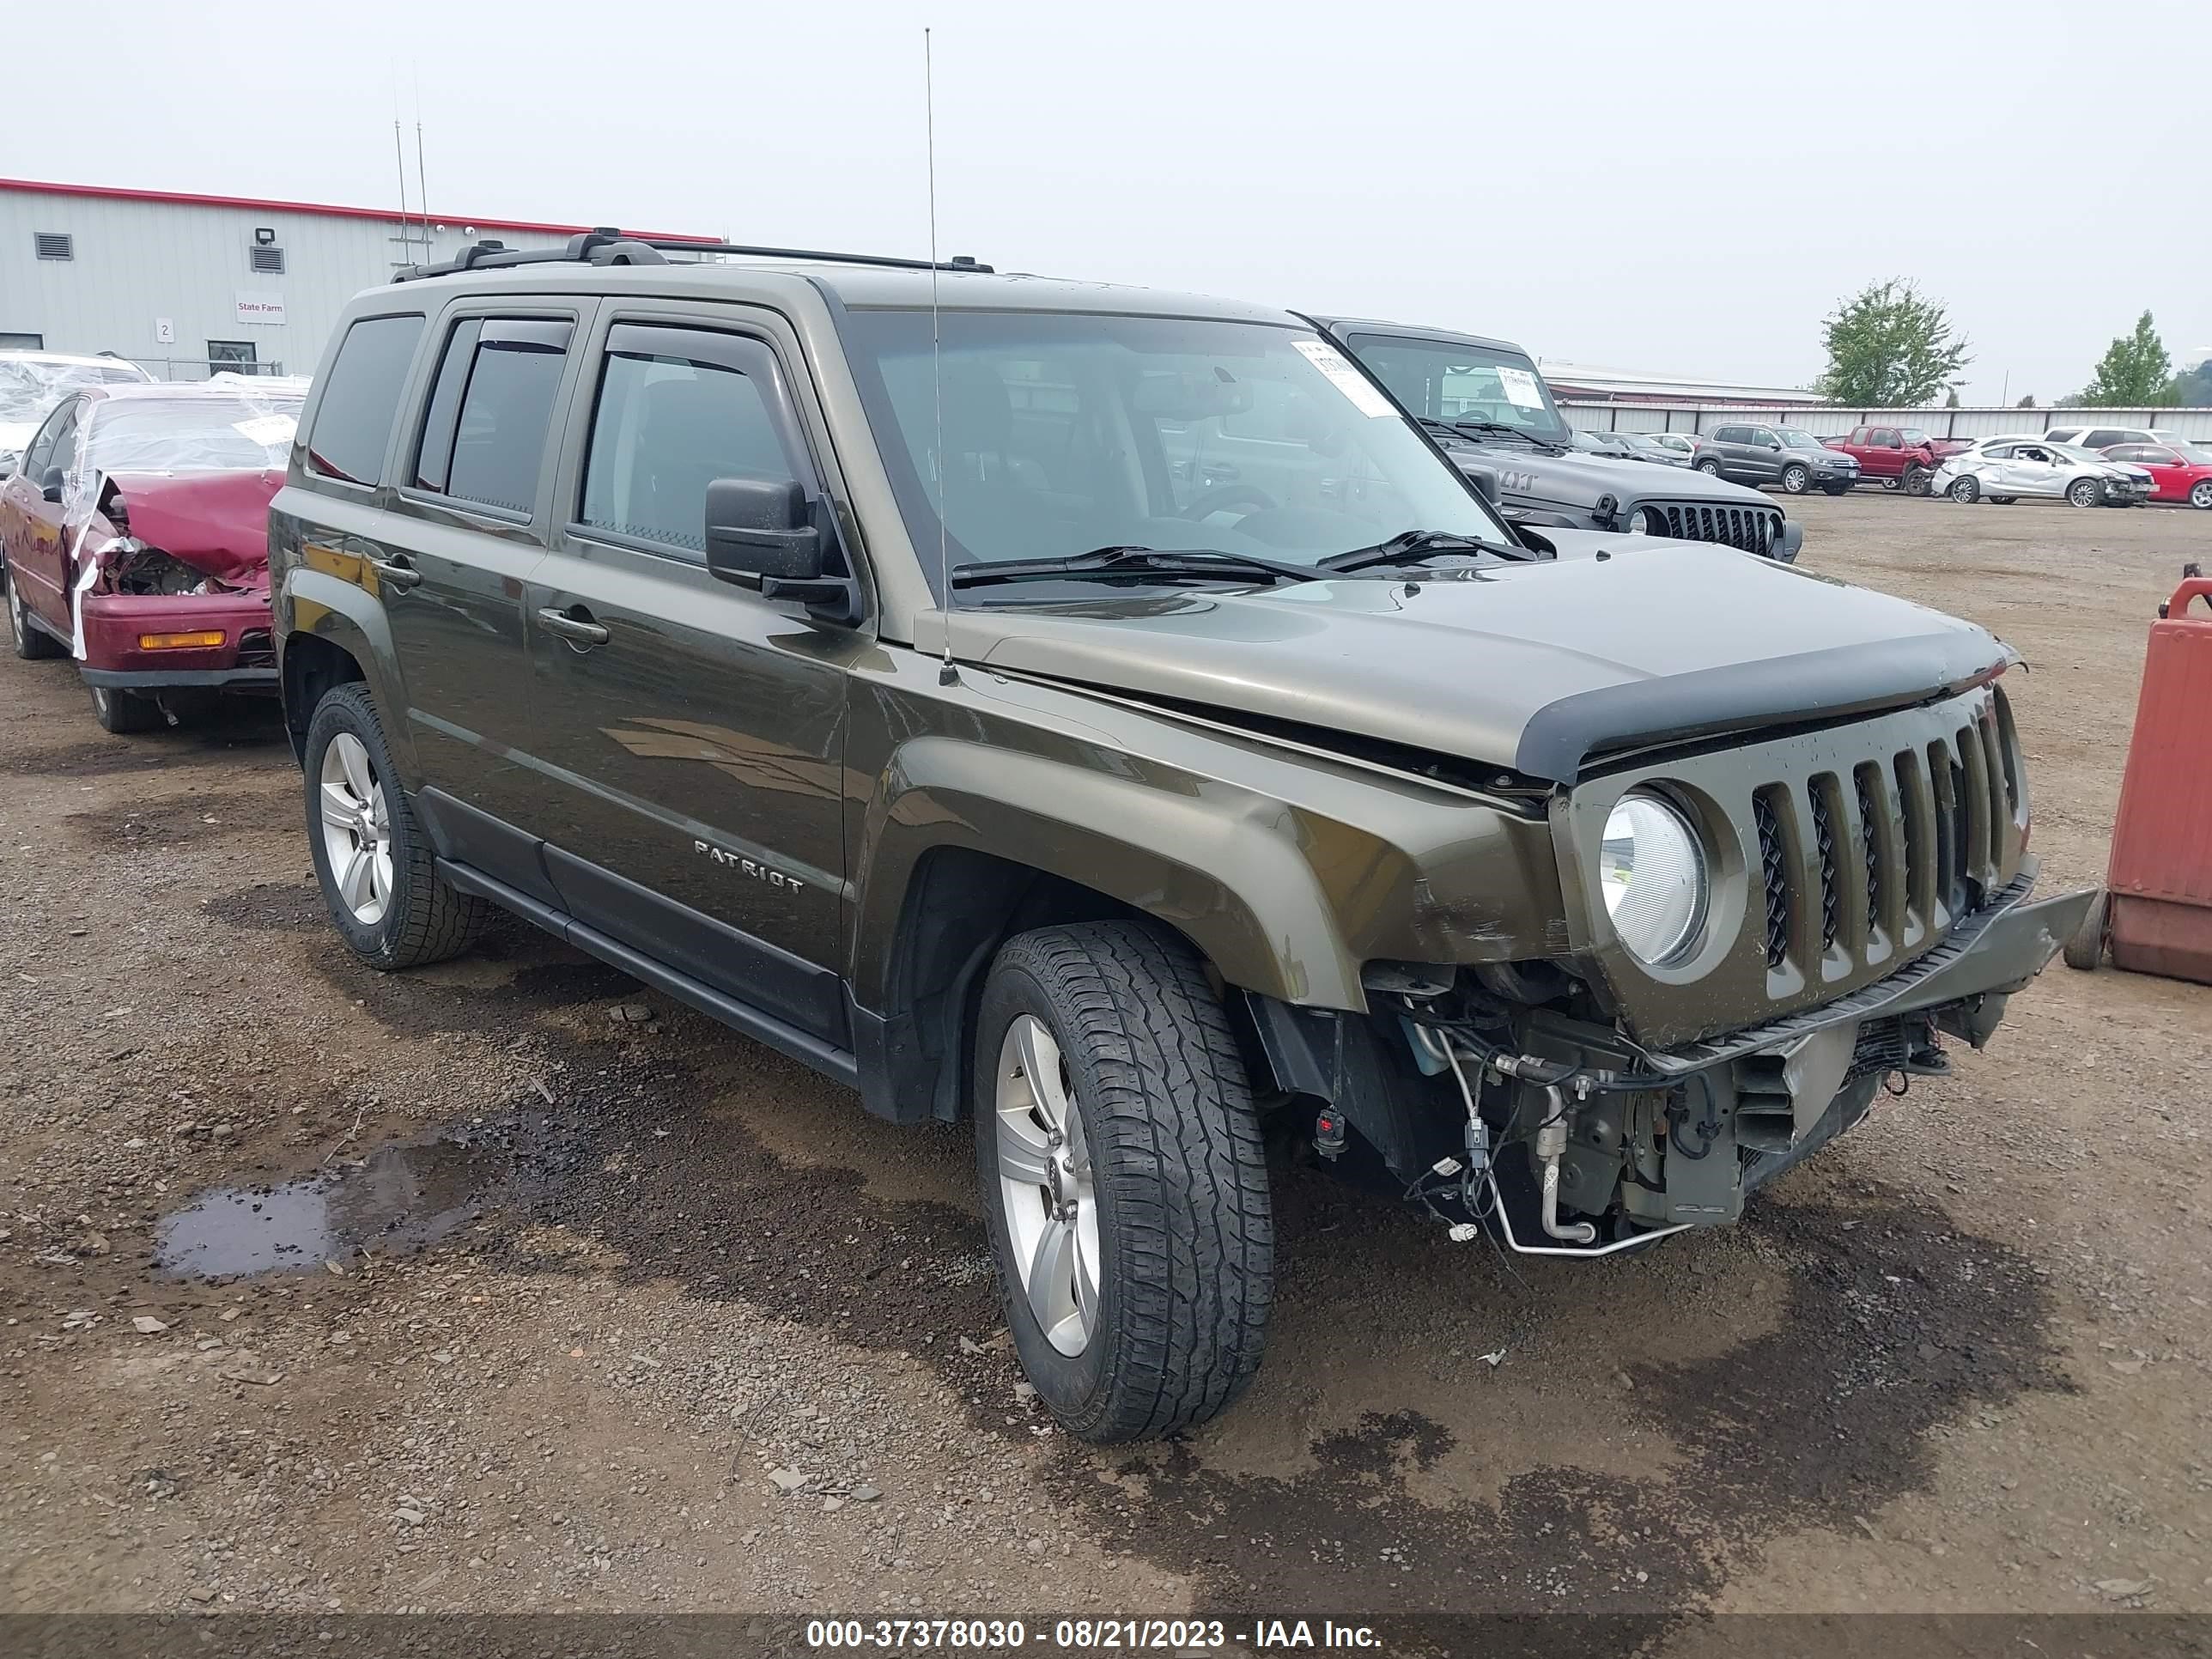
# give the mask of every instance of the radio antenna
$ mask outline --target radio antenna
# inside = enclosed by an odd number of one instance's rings
[[[932,337],[932,360],[936,463],[939,473],[939,600],[943,629],[939,684],[951,685],[957,681],[951,646],[951,592],[949,582],[949,534],[947,519],[951,470],[945,450],[941,378],[941,342],[933,142],[933,61],[931,29],[925,26],[925,117]]]
[[[399,192],[399,212],[403,258],[400,263],[404,266],[413,263],[411,228],[409,213],[401,121],[395,113],[394,128],[395,157],[398,173]],[[395,107],[398,101],[395,94]]]

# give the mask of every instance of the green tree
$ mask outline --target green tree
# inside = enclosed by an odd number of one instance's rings
[[[2114,338],[2097,368],[2094,379],[2075,400],[2082,406],[2136,408],[2170,405],[2176,401],[2177,392],[2169,356],[2154,326],[2151,312],[2142,313],[2131,333]]]
[[[1894,277],[1869,286],[1839,305],[1822,324],[1822,337],[1829,364],[1815,386],[1821,393],[1837,403],[1875,409],[1924,405],[1956,379],[1972,359],[1967,339],[1955,335],[1945,306],[1920,294],[1913,282]]]
[[[2189,407],[2212,407],[2212,357],[2209,357],[2195,368],[2177,377],[2172,386],[2174,404]]]
[[[2023,396],[2015,405],[2016,408],[2025,410],[2033,409],[2038,406],[2033,394],[2030,393]]]

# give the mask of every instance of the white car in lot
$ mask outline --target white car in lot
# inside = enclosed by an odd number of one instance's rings
[[[1945,459],[1931,481],[1930,492],[1965,504],[1984,499],[2001,504],[2023,498],[2058,499],[2081,507],[2136,505],[2148,499],[2154,484],[2150,474],[2140,466],[2112,462],[2091,451],[2028,435],[1987,438]]]

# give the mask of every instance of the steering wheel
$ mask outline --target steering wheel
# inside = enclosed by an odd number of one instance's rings
[[[1231,483],[1204,491],[1176,515],[1188,520],[1200,521],[1212,514],[1240,503],[1249,503],[1262,510],[1275,508],[1279,504],[1265,492],[1250,484]]]

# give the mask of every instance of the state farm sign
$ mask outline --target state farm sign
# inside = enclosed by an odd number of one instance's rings
[[[281,295],[235,291],[235,320],[241,325],[283,325],[286,321],[285,301]]]

